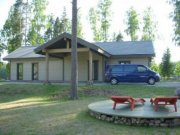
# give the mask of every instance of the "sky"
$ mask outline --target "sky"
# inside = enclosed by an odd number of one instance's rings
[[[111,5],[112,17],[111,24],[109,33],[111,34],[114,32],[119,33],[117,32],[121,31],[124,37],[124,41],[129,41],[131,37],[128,37],[124,31],[126,27],[125,22],[126,11],[132,6],[133,6],[136,11],[137,11],[139,15],[139,19],[141,19],[143,14],[143,12],[147,7],[151,7],[153,11],[153,20],[157,22],[158,35],[156,40],[153,42],[155,50],[156,55],[155,60],[156,63],[160,63],[162,59],[163,54],[167,47],[170,49],[171,57],[171,61],[175,62],[180,61],[180,47],[176,46],[174,42],[172,41],[173,35],[173,23],[170,17],[170,15],[173,10],[173,6],[167,3],[167,0],[112,0],[112,7]],[[98,0],[78,0],[78,8],[81,15],[81,21],[83,25],[83,31],[84,35],[83,35],[85,40],[92,42],[92,33],[89,22],[88,21],[88,12],[91,7],[96,7],[97,3],[98,5]],[[66,7],[68,17],[71,18],[71,1],[73,0],[49,0],[49,3],[46,10],[46,14],[50,14],[54,15],[54,17],[63,15],[62,14],[63,8]],[[15,3],[15,0],[0,0],[0,29],[2,29],[4,23],[8,16],[8,10],[9,12],[11,6]]]

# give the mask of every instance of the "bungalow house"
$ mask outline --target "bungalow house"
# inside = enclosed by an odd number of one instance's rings
[[[71,80],[71,42],[72,34],[64,33],[40,46],[25,46],[21,47],[4,57],[4,61],[5,60],[9,61],[10,65],[10,80],[15,81],[39,81],[62,82],[67,82]],[[124,64],[128,63],[135,64],[141,64],[149,66],[151,60],[155,55],[153,45],[151,41],[133,41],[123,42],[125,41],[119,42],[107,42],[91,43],[77,37],[78,66],[78,81],[103,81],[105,72],[105,64]]]

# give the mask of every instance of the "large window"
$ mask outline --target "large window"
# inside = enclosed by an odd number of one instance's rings
[[[17,80],[23,80],[23,64],[22,63],[18,63],[17,66]]]
[[[32,80],[38,80],[38,63],[32,63]]]

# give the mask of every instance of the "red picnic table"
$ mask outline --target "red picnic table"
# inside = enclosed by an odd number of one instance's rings
[[[156,96],[158,97],[154,97],[150,99],[151,104],[154,104],[154,110],[157,111],[159,105],[174,105],[175,111],[176,113],[177,111],[177,107],[176,103],[178,99],[178,97],[176,96],[169,97],[163,96]]]
[[[133,110],[136,103],[140,103],[144,104],[145,100],[142,98],[134,98],[130,96],[112,96],[111,98],[114,102],[113,108],[114,110],[116,108],[116,104],[130,104],[131,108],[131,112]]]

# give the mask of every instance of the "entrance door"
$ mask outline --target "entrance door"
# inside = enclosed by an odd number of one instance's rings
[[[98,68],[99,64],[98,66],[98,60],[94,60],[93,63],[93,80],[98,80]]]
[[[99,64],[98,60],[93,60],[93,64],[92,67],[93,65],[92,70],[92,79],[94,80],[98,80],[98,75],[99,71],[98,73]],[[89,60],[88,62],[88,81],[89,79]]]

